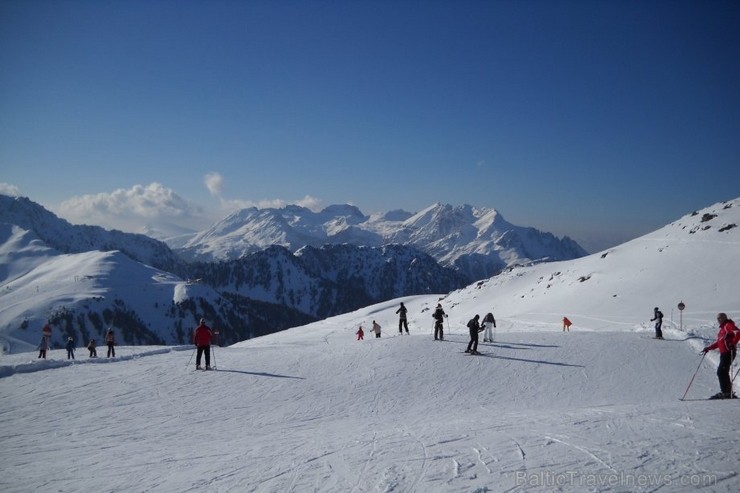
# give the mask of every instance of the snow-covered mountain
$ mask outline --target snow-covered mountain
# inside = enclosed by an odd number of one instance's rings
[[[15,213],[10,219],[32,227],[45,226],[47,235],[51,232],[58,249],[41,238],[37,230],[5,222],[0,229],[0,335],[12,351],[38,343],[35,329],[50,319],[64,329],[56,334],[54,344],[61,344],[64,334],[80,337],[101,333],[108,324],[120,325],[128,344],[187,342],[191,326],[204,314],[215,324],[228,329],[224,339],[234,341],[268,333],[399,296],[437,292],[443,294],[465,284],[461,277],[410,246],[360,247],[347,244],[302,247],[296,253],[278,245],[237,260],[186,265],[179,275],[142,263],[123,252],[140,250],[126,245],[128,238],[138,247],[141,236],[115,233],[120,249],[104,249],[116,245],[96,244],[98,249],[76,252],[85,241],[78,227],[50,217],[41,209],[27,206],[23,209],[42,216],[43,221]],[[515,300],[506,299],[506,305],[528,304],[529,293],[538,288],[566,312],[573,291],[569,287],[575,283],[588,291],[596,282],[611,283],[624,278],[638,279],[657,265],[669,264],[656,278],[669,276],[669,268],[695,269],[704,262],[700,255],[710,254],[719,259],[728,252],[737,255],[737,243],[712,243],[705,240],[715,234],[732,239],[738,233],[737,205],[733,201],[688,216],[652,234],[606,252],[563,263],[547,263],[508,271],[482,284],[500,284],[509,279],[527,279]],[[635,296],[631,288],[614,289],[604,306],[619,305],[621,299]],[[420,229],[440,223],[423,214],[406,218]],[[675,260],[669,253],[678,250],[677,245],[692,245],[698,251]],[[633,249],[634,244],[656,243],[658,237],[666,244],[649,253]],[[493,224],[499,219],[491,214],[477,224]],[[611,264],[620,256],[630,259],[627,264]],[[59,242],[64,238],[70,238],[74,249]],[[650,294],[661,293],[661,285],[651,288]],[[709,294],[719,280],[705,287]],[[143,240],[143,245],[167,246]],[[106,232],[92,229],[96,235],[104,237]],[[375,217],[374,222],[396,219]],[[498,304],[496,295],[490,301]]]
[[[46,245],[63,253],[78,253],[99,250],[104,251],[119,250],[132,259],[162,269],[175,272],[181,268],[182,262],[164,243],[141,234],[132,234],[114,230],[110,231],[98,226],[72,225],[26,197],[12,197],[0,194],[0,223],[18,226],[28,231],[33,231]]]
[[[128,344],[187,343],[192,325],[203,315],[214,324],[228,329],[223,336],[226,341],[234,342],[347,311],[398,296],[448,291],[465,285],[465,279],[453,270],[442,267],[427,254],[406,246],[380,247],[361,247],[346,245],[306,247],[295,254],[278,245],[230,262],[187,264],[176,258],[166,245],[143,236],[69,224],[29,200],[2,197],[4,207],[0,224],[0,339],[6,349],[15,351],[36,344],[37,334],[31,329],[50,321],[64,329],[56,332],[52,342],[59,346],[67,336],[99,338],[107,326],[114,325],[122,329],[122,340]],[[158,266],[175,266],[175,272]]]
[[[293,253],[283,246],[273,246],[236,260],[214,263],[199,263],[191,265],[190,270],[197,279],[223,293],[233,293],[253,299],[287,306],[318,318],[322,318],[401,296],[445,292],[467,285],[466,279],[454,270],[440,266],[432,257],[412,247],[397,245],[382,247],[361,247],[345,244],[341,245],[307,246]]]
[[[0,223],[0,342],[5,352],[23,351],[38,344],[38,328],[50,321],[55,328],[51,343],[59,347],[69,335],[79,340],[102,339],[102,334],[111,325],[120,330],[119,339],[124,344],[166,344],[189,342],[192,326],[200,316],[206,316],[215,323],[230,329],[223,334],[226,341],[241,340],[284,328],[298,319],[309,321],[315,318],[289,308],[247,299],[237,295],[224,296],[209,286],[193,282],[134,260],[118,250],[75,253],[62,253],[50,247],[33,232],[5,223]]]
[[[348,205],[335,205],[318,212],[294,205],[279,209],[244,209],[232,214],[194,237],[176,251],[186,258],[211,260],[240,258],[273,245],[280,245],[294,251],[306,246],[320,246],[326,244],[349,244],[361,246],[376,246],[396,244],[412,246],[429,254],[444,266],[453,267],[472,280],[488,277],[511,265],[577,258],[587,254],[576,242],[567,237],[560,239],[549,233],[513,225],[492,209],[479,209],[466,205],[455,207],[449,205],[435,204],[415,214],[399,211],[394,211],[366,216],[356,207]]]
[[[699,350],[715,338],[717,311],[740,320],[737,281],[740,277],[740,198],[689,214],[659,230],[603,252],[580,259],[512,268],[500,275],[447,294],[405,297],[226,347],[214,347],[215,372],[194,372],[191,347],[118,347],[118,359],[89,359],[82,348],[70,362],[62,350],[52,350],[48,361],[37,361],[35,353],[0,355],[0,461],[4,466],[0,489],[12,493],[31,491],[368,491],[453,492],[734,492],[740,490],[737,414],[739,400],[705,401],[718,390],[716,350],[703,358]],[[482,357],[464,355],[468,318],[491,311],[497,319],[496,342],[481,344]],[[447,313],[445,342],[433,341],[431,311],[439,301]],[[664,341],[652,340],[652,309],[657,305],[665,312]],[[411,335],[396,336],[398,302],[408,306]],[[383,327],[382,337],[356,341],[355,331],[375,320]],[[570,332],[562,333],[560,319],[566,315],[574,322]],[[680,317],[675,307],[680,300],[686,304]]]

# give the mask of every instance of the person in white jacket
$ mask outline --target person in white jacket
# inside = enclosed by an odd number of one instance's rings
[[[483,342],[494,342],[493,328],[497,327],[496,326],[496,322],[493,314],[490,312],[486,314],[483,320],[484,332],[484,337]]]
[[[372,322],[372,326],[371,331],[374,333],[376,338],[380,338],[381,336],[381,327],[374,319]]]

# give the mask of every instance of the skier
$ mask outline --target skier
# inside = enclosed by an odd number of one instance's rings
[[[357,338],[358,341],[363,340],[364,340],[364,332],[362,326],[363,325],[360,325],[358,331],[356,332]]]
[[[378,324],[377,324],[375,320],[373,320],[372,325],[372,327],[371,331],[375,333],[375,337],[377,338],[381,338],[381,326]]]
[[[408,324],[407,319],[407,308],[405,307],[403,302],[401,302],[400,307],[396,312],[396,314],[400,314],[399,323],[399,334],[403,334],[402,327],[405,328],[407,334],[409,334]]]
[[[72,337],[68,337],[66,344],[67,356],[68,361],[70,359],[74,360],[75,359],[74,355],[75,347],[74,341]]]
[[[702,353],[706,353],[714,349],[718,349],[720,353],[720,359],[717,374],[720,386],[720,392],[709,398],[711,399],[721,399],[734,398],[735,396],[732,392],[732,382],[730,378],[730,370],[736,351],[736,346],[740,339],[740,333],[734,322],[724,313],[719,313],[717,319],[719,326],[719,330],[716,342],[704,348]]]
[[[465,353],[474,354],[472,355],[479,354],[477,350],[478,342],[478,334],[480,331],[479,318],[481,317],[477,314],[468,322],[467,327],[469,328],[470,340]]]
[[[43,335],[40,343],[38,347],[39,349],[39,354],[38,358],[41,358],[46,359],[46,354],[49,347],[49,341],[47,337]]]
[[[662,324],[663,315],[659,308],[655,306],[654,311],[654,317],[649,321],[655,321],[655,339],[663,339],[662,332],[661,328]]]
[[[434,340],[444,340],[444,333],[443,326],[444,318],[448,316],[444,311],[441,305],[439,302],[433,315],[434,320],[435,318],[434,329]]]
[[[107,355],[108,358],[115,357],[115,337],[114,332],[112,327],[110,327],[107,332],[105,336],[105,342],[108,348]]]
[[[205,353],[205,364],[206,362],[205,370],[211,370],[210,363],[210,346],[212,335],[211,329],[205,324],[205,319],[201,318],[199,326],[194,330],[193,337],[193,341],[197,348],[196,363],[196,368],[197,370],[201,369],[201,359],[203,354]]]
[[[97,357],[96,346],[96,341],[95,339],[91,339],[87,346],[88,349],[90,353],[89,357],[91,358],[95,358]]]
[[[563,331],[567,331],[569,332],[570,327],[572,324],[572,322],[566,317],[564,317],[563,320]]]
[[[493,314],[490,312],[485,315],[483,320],[484,332],[484,342],[494,342],[493,330],[491,329],[496,327],[496,322]]]

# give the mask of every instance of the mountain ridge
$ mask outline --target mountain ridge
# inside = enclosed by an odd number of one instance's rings
[[[295,252],[304,246],[347,243],[359,246],[382,246],[400,244],[414,247],[430,255],[444,266],[454,268],[473,280],[492,276],[508,266],[541,261],[564,260],[583,256],[588,253],[569,237],[558,238],[550,233],[511,224],[495,209],[475,208],[466,204],[454,207],[448,204],[436,203],[416,213],[399,210],[365,215],[357,207],[345,204],[331,205],[318,212],[294,205],[278,209],[274,208],[261,209],[249,208],[235,212],[195,236],[176,250],[183,258],[194,260],[230,260],[250,254],[273,245],[281,245]]]

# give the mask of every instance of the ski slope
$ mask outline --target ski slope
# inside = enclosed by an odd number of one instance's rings
[[[89,360],[82,348],[72,364],[62,351],[51,351],[49,361],[37,361],[34,353],[0,355],[0,492],[307,492],[583,492],[740,492],[740,460],[737,455],[739,400],[707,401],[718,389],[716,351],[702,358],[699,350],[716,338],[716,314],[721,311],[740,322],[737,281],[740,277],[740,198],[688,215],[662,229],[615,248],[582,259],[517,268],[446,295],[403,298],[224,348],[214,348],[216,372],[195,372],[190,347],[121,347],[115,360]],[[479,346],[481,357],[463,354],[468,338],[465,322],[491,310],[497,318],[496,342]],[[433,341],[431,313],[439,301],[448,315],[445,341]],[[664,341],[654,340],[651,318],[654,305],[665,313]],[[411,335],[398,335],[396,310],[402,300],[408,308]],[[383,326],[383,336],[376,340],[368,331],[373,319]],[[574,322],[570,332],[562,333],[560,322],[564,315]],[[360,323],[365,327],[366,340],[355,340]],[[680,300],[687,306],[680,316],[675,308]],[[680,401],[694,375],[686,400]]]
[[[516,322],[507,319],[494,344],[481,344],[482,357],[465,355],[466,333],[452,323],[444,342],[432,340],[430,308],[436,305],[436,297],[408,298],[412,336],[397,335],[393,302],[225,348],[215,348],[216,372],[196,372],[190,348],[118,348],[122,358],[89,360],[82,349],[75,364],[67,365],[63,351],[52,351],[53,362],[29,363],[29,355],[7,355],[2,360],[5,378],[0,378],[2,492],[45,491],[296,491],[443,491],[697,491],[737,491],[740,486],[736,449],[738,401],[703,401],[717,389],[714,360],[705,358],[685,402],[679,400],[701,358],[697,350],[705,341],[670,328],[665,332],[670,341],[655,341],[639,326],[624,331],[619,325],[600,331],[516,330]],[[355,341],[356,326],[376,319],[384,327],[383,337]]]

